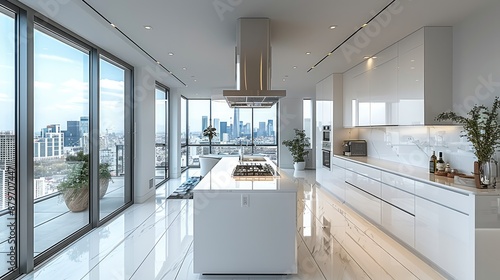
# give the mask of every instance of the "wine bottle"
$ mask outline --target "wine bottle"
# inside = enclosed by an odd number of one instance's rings
[[[442,172],[444,172],[445,168],[445,162],[442,157],[442,152],[439,152],[439,157],[436,163],[436,170]]]
[[[429,168],[429,172],[431,173],[435,173],[436,169],[437,158],[435,154],[435,151],[432,151],[432,156],[430,157]]]

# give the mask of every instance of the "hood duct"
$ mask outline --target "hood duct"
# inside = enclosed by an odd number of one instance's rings
[[[236,76],[237,90],[224,90],[222,94],[231,108],[270,108],[282,97],[286,95],[286,90],[270,90],[271,76],[271,58],[270,35],[270,20],[267,18],[240,18],[238,21],[237,44],[236,49]]]

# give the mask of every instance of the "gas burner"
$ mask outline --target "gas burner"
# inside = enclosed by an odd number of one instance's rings
[[[264,177],[262,176],[268,177],[279,176],[278,174],[271,165],[267,163],[263,164],[259,163],[246,163],[244,164],[240,164],[235,167],[233,171],[232,176],[237,177]]]

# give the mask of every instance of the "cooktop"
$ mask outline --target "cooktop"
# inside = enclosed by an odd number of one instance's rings
[[[232,176],[237,177],[272,177],[279,176],[279,175],[270,164],[266,163],[248,163],[246,164],[240,164],[235,167],[233,171]]]

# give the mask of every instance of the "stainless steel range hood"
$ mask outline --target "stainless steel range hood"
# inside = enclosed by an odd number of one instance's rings
[[[240,18],[238,21],[237,44],[236,49],[236,76],[237,90],[224,90],[223,95],[230,107],[235,108],[268,108],[272,106],[282,97],[286,95],[286,90],[270,90],[271,74],[271,58],[270,35],[270,20],[267,18]]]

